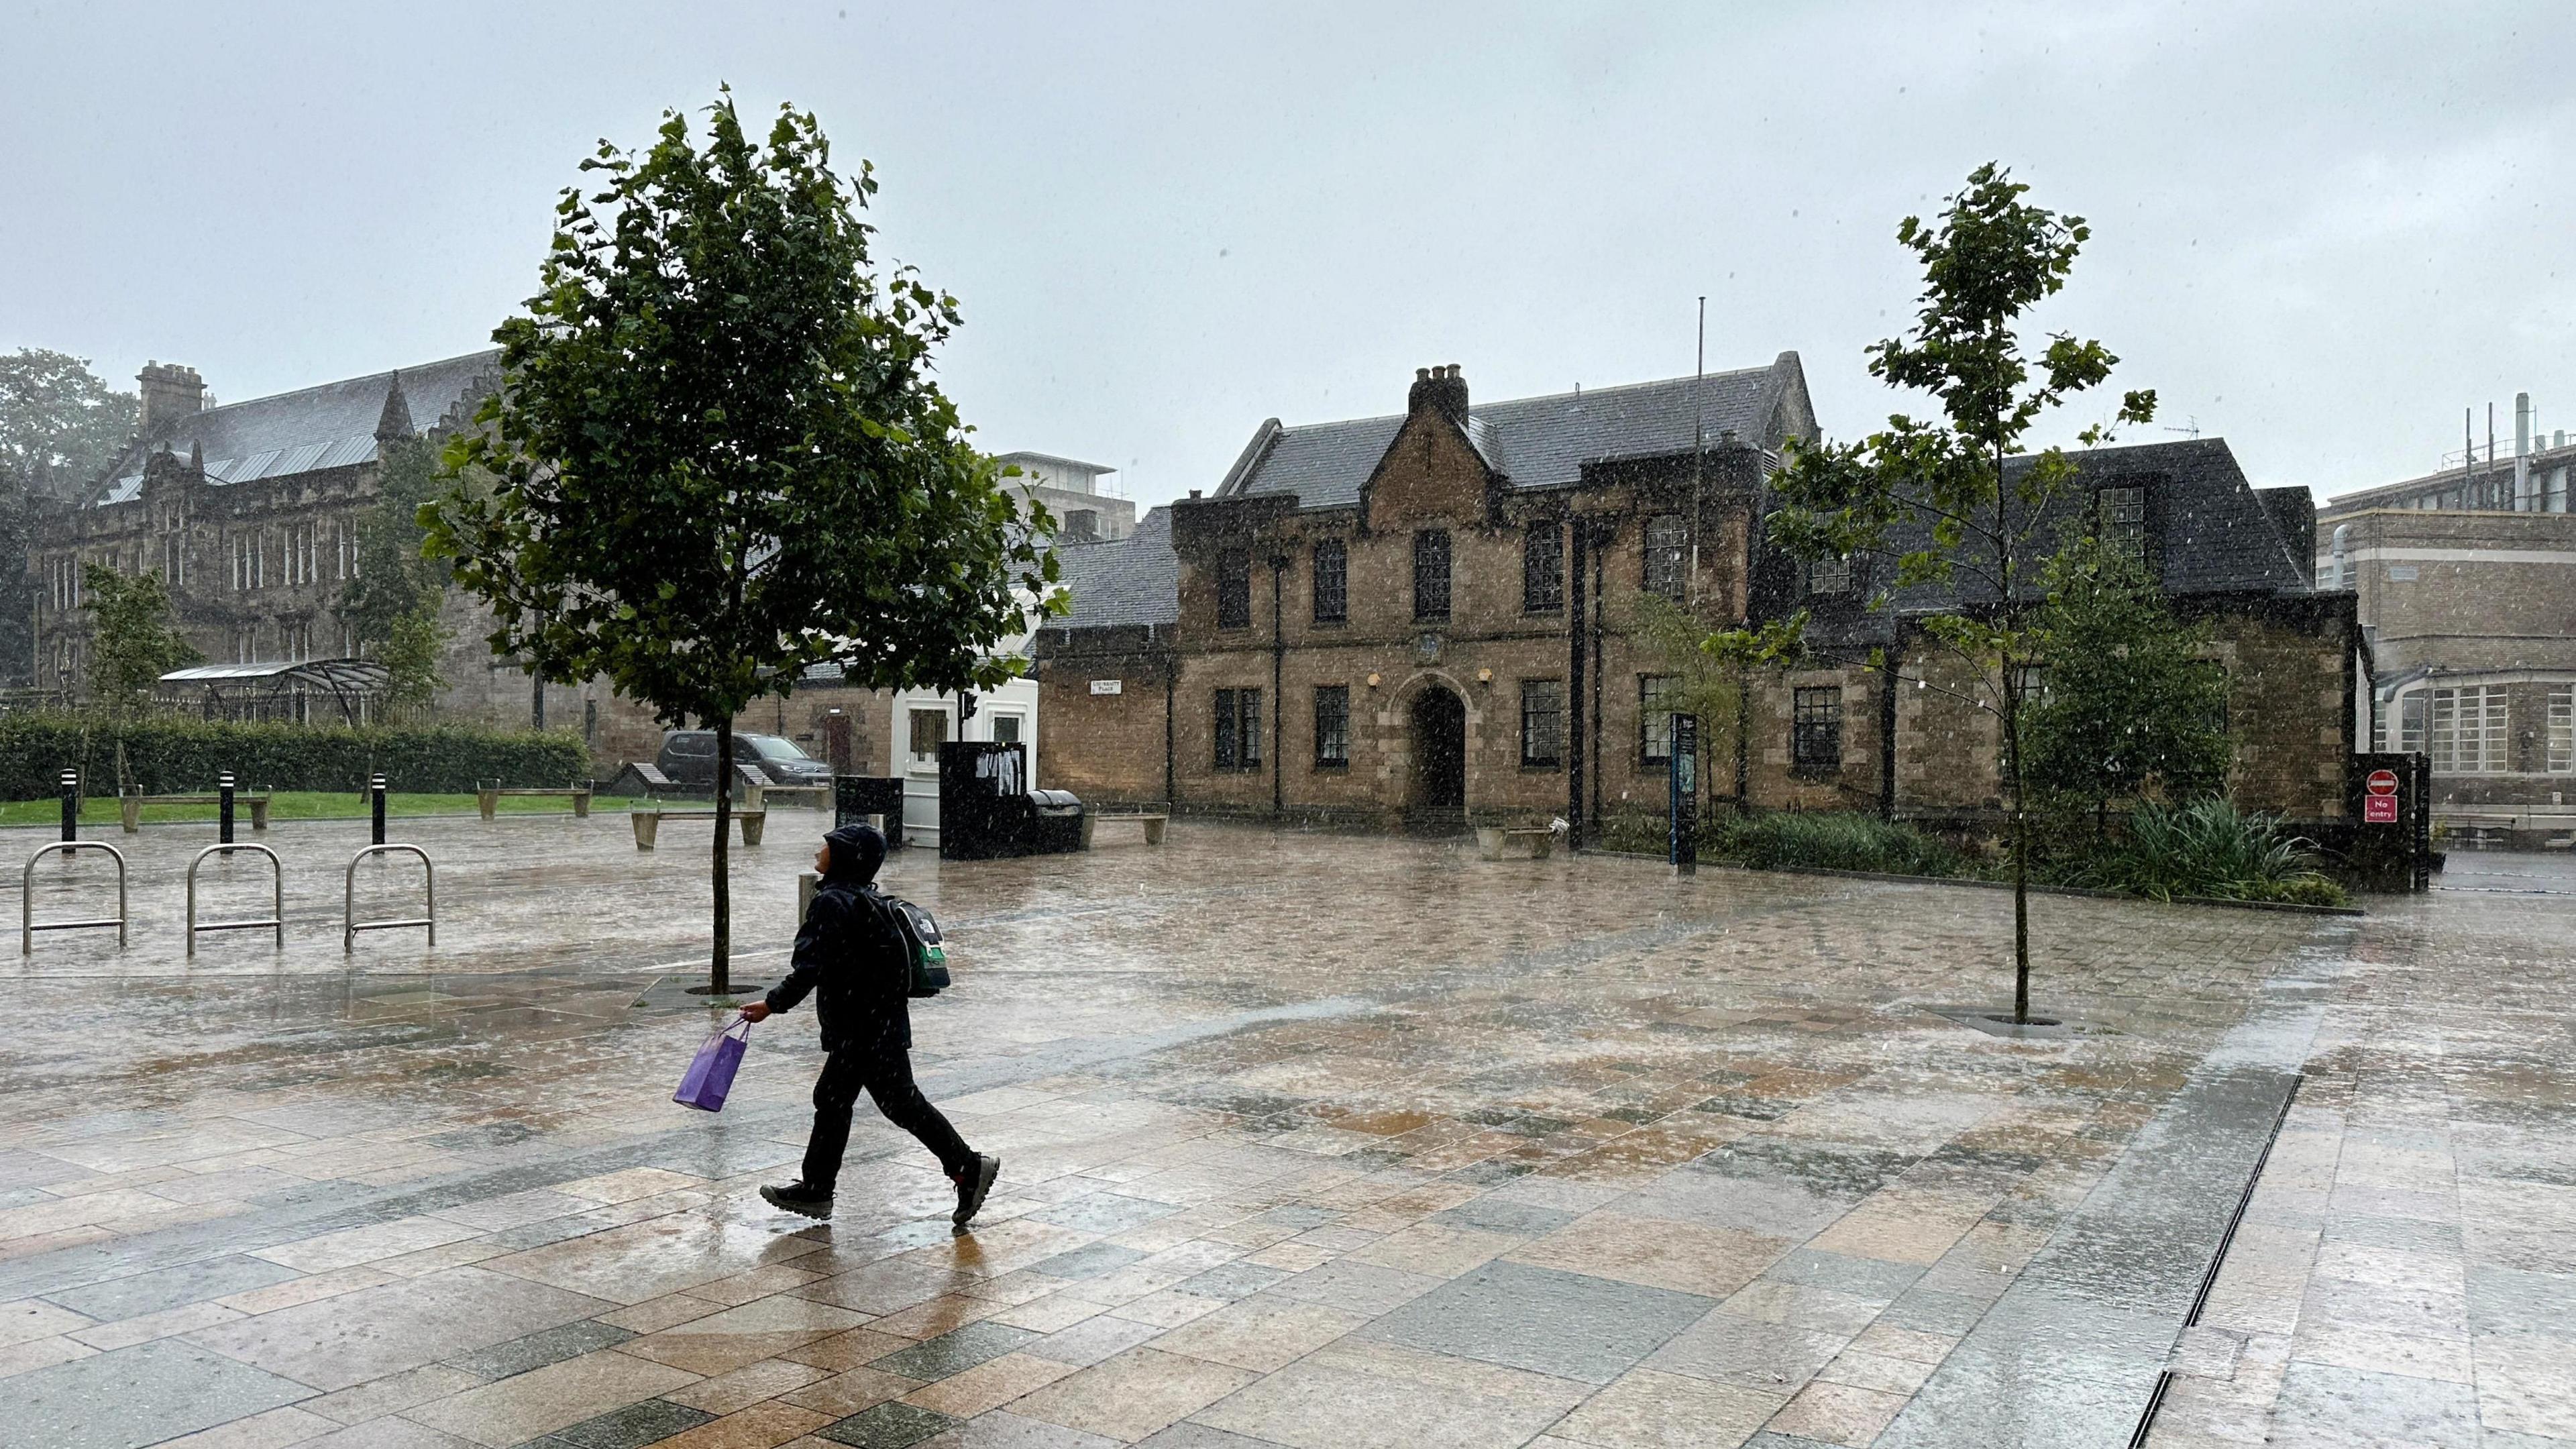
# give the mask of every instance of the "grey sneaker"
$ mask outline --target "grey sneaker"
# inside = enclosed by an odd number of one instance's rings
[[[964,1228],[981,1208],[1002,1166],[997,1156],[979,1154],[974,1167],[952,1178],[958,1190],[958,1204],[951,1221],[958,1228]]]
[[[758,1194],[770,1204],[783,1210],[816,1219],[828,1219],[833,1212],[834,1194],[829,1190],[818,1191],[799,1180],[782,1186],[762,1186]]]

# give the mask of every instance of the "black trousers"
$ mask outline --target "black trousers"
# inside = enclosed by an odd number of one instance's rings
[[[908,1053],[900,1049],[843,1049],[830,1054],[814,1090],[815,1121],[801,1178],[809,1187],[830,1191],[837,1180],[850,1131],[855,1104],[862,1091],[871,1094],[884,1117],[916,1138],[938,1158],[944,1170],[954,1177],[975,1164],[975,1155],[944,1116],[923,1095],[911,1075]]]

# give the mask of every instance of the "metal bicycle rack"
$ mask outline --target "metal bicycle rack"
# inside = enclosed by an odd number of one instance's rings
[[[273,849],[257,843],[221,843],[204,848],[191,862],[186,873],[186,953],[191,957],[195,954],[198,934],[204,931],[265,928],[274,929],[276,947],[282,951],[285,936],[283,918],[282,864]],[[251,851],[267,858],[272,866],[273,894],[273,912],[270,918],[198,923],[195,888],[198,870],[208,856]]]
[[[127,864],[122,852],[113,846],[95,842],[75,842],[66,840],[47,844],[31,855],[22,873],[22,956],[31,955],[33,934],[39,931],[115,927],[119,932],[119,949],[127,945]],[[111,918],[34,922],[32,918],[32,878],[37,861],[55,852],[75,852],[82,849],[104,851],[116,861],[119,901],[117,917]]]
[[[428,932],[427,944],[433,948],[436,942],[434,866],[425,850],[413,844],[372,844],[360,850],[351,858],[344,877],[344,954],[353,953],[357,933],[370,930],[421,927]],[[419,858],[424,868],[425,909],[423,917],[358,921],[354,916],[354,874],[359,863],[370,855],[408,853]]]

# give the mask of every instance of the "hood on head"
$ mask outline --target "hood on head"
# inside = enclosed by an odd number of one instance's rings
[[[888,851],[885,837],[873,826],[863,823],[839,827],[827,833],[825,840],[830,851],[830,867],[825,878],[863,884],[874,879]]]

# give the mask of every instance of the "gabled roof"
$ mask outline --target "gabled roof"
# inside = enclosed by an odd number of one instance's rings
[[[105,485],[91,501],[93,506],[129,501],[139,495],[145,458],[166,448],[182,456],[201,448],[209,484],[238,483],[373,461],[379,454],[378,428],[396,414],[387,404],[397,375],[389,371],[213,408],[165,422],[127,448],[107,472]],[[499,351],[488,350],[399,370],[403,418],[440,420],[461,401],[477,398],[497,380]]]
[[[1179,618],[1177,595],[1178,564],[1172,541],[1170,508],[1157,506],[1147,512],[1131,535],[1118,541],[1080,544],[1060,541],[1056,551],[1060,582],[1070,597],[1071,613],[1046,622],[1049,629],[1084,628],[1125,625],[1169,625]]]
[[[2137,486],[2149,491],[2148,516],[2164,589],[2169,595],[2307,592],[2311,587],[2291,544],[2221,438],[2204,438],[2067,452],[2076,469],[2075,480],[2055,497],[2032,537],[2022,576],[2034,592],[2042,586],[2045,560],[2059,549],[2056,521],[2078,523],[2090,516],[2096,489]],[[1937,612],[1993,597],[1983,581],[1963,572],[1946,584],[1904,590],[1894,602],[1901,613]],[[1929,529],[1916,524],[1897,529],[1888,542],[1891,553],[1925,547]],[[2017,478],[2033,464],[2030,455],[2005,460],[2006,477]]]
[[[1470,406],[1467,436],[1488,465],[1519,489],[1577,484],[1586,463],[1687,454],[1699,440],[1712,447],[1727,430],[1754,447],[1776,447],[1774,421],[1783,398],[1803,386],[1802,366],[1792,351],[1764,367]],[[1264,424],[1216,491],[1218,498],[1256,493],[1293,493],[1304,508],[1351,507],[1406,419],[1405,413],[1379,417],[1285,427],[1273,420]]]
[[[2164,587],[2171,594],[2226,592],[2301,592],[2309,587],[2300,558],[2252,486],[2223,438],[2212,437],[2072,452],[2081,486],[2060,498],[2055,512],[2071,516],[2091,507],[2090,490],[2138,481],[2153,490],[2157,499],[2149,515],[2161,525],[2158,540]],[[2030,466],[2029,458],[2008,460],[2008,476]]]

